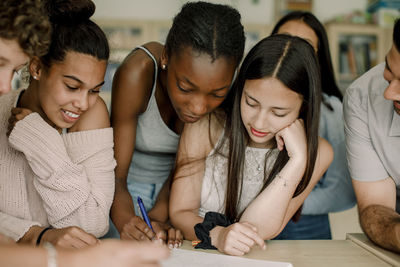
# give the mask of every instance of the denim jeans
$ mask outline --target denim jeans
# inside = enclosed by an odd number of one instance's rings
[[[328,214],[324,214],[322,215],[301,215],[300,220],[297,222],[289,221],[289,222],[280,234],[273,239],[284,240],[299,240],[322,239],[331,239],[331,234]]]
[[[136,182],[132,182],[128,180],[127,183],[128,190],[132,197],[135,209],[135,213],[137,216],[141,216],[138,206],[137,201],[137,197],[140,196],[147,211],[149,211],[154,205],[156,201],[158,195],[162,187],[163,183],[153,184]],[[115,226],[110,219],[109,221],[110,223],[109,232],[102,238],[120,238],[119,234]]]

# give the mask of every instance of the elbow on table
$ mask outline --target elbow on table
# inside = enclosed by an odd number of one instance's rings
[[[276,226],[266,225],[265,223],[261,223],[255,224],[257,223],[251,223],[257,228],[259,236],[264,240],[270,240],[274,238],[279,235],[279,233],[283,230],[284,226],[283,227],[279,226],[280,227]]]
[[[197,238],[194,231],[194,225],[191,225],[191,224],[185,215],[180,212],[170,212],[169,217],[170,215],[170,221],[172,225],[175,229],[179,229],[182,233],[184,237],[184,239],[189,240],[196,240]]]

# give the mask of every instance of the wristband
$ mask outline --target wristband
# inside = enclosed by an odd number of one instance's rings
[[[51,227],[47,227],[41,231],[36,241],[36,246],[39,246],[42,238],[45,232],[53,228]]]
[[[198,249],[217,249],[216,247],[211,244],[211,239],[209,235],[210,231],[216,226],[221,226],[226,227],[230,225],[231,225],[231,223],[227,217],[223,214],[215,212],[207,212],[202,223],[199,223],[194,226],[195,233],[197,237],[197,238],[202,241],[196,245],[195,248]]]

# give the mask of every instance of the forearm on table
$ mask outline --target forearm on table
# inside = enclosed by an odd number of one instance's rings
[[[201,217],[197,215],[192,211],[179,211],[172,214],[171,215],[171,221],[174,227],[179,229],[183,232],[184,239],[189,240],[196,240],[197,238],[194,230],[194,226],[199,223],[203,222],[204,218]]]
[[[111,218],[118,231],[121,232],[124,225],[129,222],[130,219],[135,216],[135,211],[133,201],[131,196],[127,188],[126,183],[121,181],[120,179],[116,179],[114,200],[111,209]]]
[[[385,248],[393,251],[400,252],[400,215],[394,210],[384,206],[380,205],[371,205],[361,210],[360,215],[360,222],[363,229],[367,236],[373,241],[379,245]]]
[[[297,170],[296,165],[290,165],[289,163],[280,171],[279,176],[275,177],[273,182],[259,194],[255,200],[247,207],[240,219],[241,222],[248,222],[256,226],[260,235],[264,240],[273,238],[278,234],[287,215],[289,205],[292,199],[294,193],[301,178]]]

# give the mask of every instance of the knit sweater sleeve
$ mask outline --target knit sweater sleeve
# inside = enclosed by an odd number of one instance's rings
[[[60,228],[71,226],[77,226],[97,237],[104,235],[108,231],[109,214],[114,192],[114,169],[116,164],[113,154],[113,137],[112,128],[101,129],[70,133],[61,135],[49,125],[36,113],[32,113],[16,124],[9,138],[10,145],[24,154],[36,177],[34,184],[43,201],[48,217],[48,221],[53,227]]]
[[[40,226],[40,223],[33,221],[19,218],[5,213],[0,211],[0,233],[2,233],[10,237],[16,241],[17,241],[24,236],[24,235],[31,227],[36,225]]]

